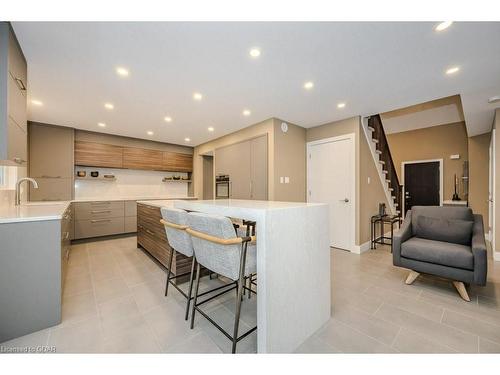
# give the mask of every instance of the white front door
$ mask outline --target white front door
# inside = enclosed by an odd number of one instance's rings
[[[330,210],[330,221],[329,225],[330,239],[330,246],[338,248],[352,250],[354,246],[354,220],[355,216],[354,207],[354,178],[355,174],[354,159],[354,134],[318,141],[308,143],[307,168],[308,202],[329,204]]]

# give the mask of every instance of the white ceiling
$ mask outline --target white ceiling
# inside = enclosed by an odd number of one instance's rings
[[[460,93],[469,136],[490,131],[495,105],[486,103],[489,96],[500,95],[500,23],[454,23],[448,30],[438,33],[433,30],[435,24],[422,22],[400,23],[145,23],[60,23],[14,22],[13,26],[29,64],[29,91],[31,98],[41,100],[43,107],[30,106],[29,116],[30,120],[161,141],[185,144],[184,137],[191,137],[190,145],[196,145],[271,117],[277,117],[305,127],[310,127],[353,116],[379,113]],[[116,66],[124,66],[130,70],[129,78],[120,78],[115,73]],[[257,60],[249,57],[248,50],[257,45],[263,53]],[[451,77],[443,72],[453,65],[460,65],[460,71]],[[202,102],[195,102],[191,96],[197,90],[204,95]],[[311,91],[303,90],[303,83],[312,80],[315,86]],[[112,102],[116,108],[111,112],[103,108],[104,102]],[[251,117],[244,117],[241,111],[246,108],[252,111]],[[347,102],[346,108],[337,109],[337,102]],[[170,124],[163,121],[166,114],[174,119]],[[97,122],[106,122],[106,129],[98,127]],[[206,130],[209,126],[216,128],[212,134]],[[147,136],[148,129],[154,131],[154,136]]]

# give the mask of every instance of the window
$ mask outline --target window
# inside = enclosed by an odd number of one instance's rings
[[[15,189],[15,183],[17,179],[18,168],[13,166],[11,167],[4,166],[0,166],[0,190],[10,190]]]

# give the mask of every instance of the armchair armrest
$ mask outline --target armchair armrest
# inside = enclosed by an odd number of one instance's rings
[[[411,216],[411,210],[408,210],[407,214],[400,228],[393,236],[392,244],[393,260],[393,264],[397,266],[401,265],[400,259],[401,257],[401,247],[402,243],[406,241],[412,237]]]
[[[472,237],[471,246],[474,259],[474,282],[478,285],[485,285],[487,276],[487,254],[484,230],[482,216],[478,214],[474,214],[474,223],[472,233]]]

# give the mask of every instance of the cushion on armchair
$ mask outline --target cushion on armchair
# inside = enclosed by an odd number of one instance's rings
[[[412,237],[411,239],[402,243],[401,248],[401,256],[405,258],[423,262],[436,264],[469,270],[474,270],[474,263],[473,254],[469,246],[446,242],[425,239],[416,237]]]
[[[416,230],[414,235],[419,238],[469,246],[471,245],[473,221],[455,219],[439,218],[420,215],[417,217]]]

